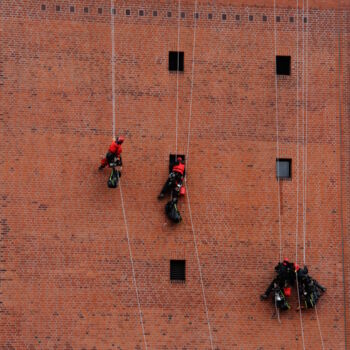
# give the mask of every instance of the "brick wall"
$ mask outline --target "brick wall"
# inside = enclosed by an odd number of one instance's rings
[[[242,1],[232,5],[227,1],[199,3],[194,64],[193,98],[191,103],[191,84],[193,37],[193,1],[183,1],[181,10],[186,16],[180,20],[180,50],[185,52],[185,71],[178,75],[168,72],[168,52],[177,50],[178,30],[177,3],[168,1],[135,1],[115,2],[115,37],[116,134],[125,134],[122,187],[116,190],[107,189],[108,171],[98,172],[99,158],[104,154],[113,134],[110,1],[66,1],[4,1],[0,3],[1,22],[0,81],[1,162],[0,349],[172,349],[303,349],[303,337],[306,349],[331,349],[345,349],[345,333],[349,337],[349,298],[349,253],[350,192],[349,163],[350,126],[349,109],[349,6],[347,1],[309,1],[309,13],[290,1],[279,2],[276,14],[281,20],[276,24],[277,54],[292,56],[291,77],[277,77],[279,157],[292,158],[292,180],[280,182],[280,221],[278,207],[278,186],[275,175],[276,143],[276,106],[273,2]],[[306,262],[311,275],[328,288],[317,307],[318,319],[314,310],[303,312],[301,322],[294,290],[291,302],[293,309],[277,320],[272,303],[259,301],[259,297],[273,277],[273,268],[281,255],[302,265],[304,261],[304,245]],[[175,153],[176,143],[178,153],[188,154],[187,196],[179,205],[184,222],[174,227],[164,217],[164,203],[156,198],[167,175],[169,153]],[[186,259],[186,284],[172,284],[169,280],[169,259]],[[178,123],[176,127],[176,92],[178,84]]]

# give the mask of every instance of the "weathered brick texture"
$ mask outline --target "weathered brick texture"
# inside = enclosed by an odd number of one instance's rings
[[[178,21],[178,3],[173,1],[115,1],[115,37],[116,134],[125,134],[123,161],[122,192],[106,188],[108,171],[98,172],[99,160],[106,150],[113,134],[112,106],[111,21],[109,1],[19,1],[1,0],[0,5],[0,176],[1,223],[0,245],[0,349],[146,349],[266,349],[303,349],[302,329],[306,349],[334,349],[350,349],[349,303],[350,149],[349,85],[350,73],[350,5],[348,0],[332,1],[309,0],[309,10],[289,0],[277,1],[276,15],[281,19],[274,25],[273,0],[198,1],[191,124],[189,128],[194,20],[194,0],[181,1],[181,10],[186,17]],[[328,288],[315,310],[303,312],[301,326],[295,290],[291,299],[292,311],[282,314],[280,325],[270,302],[260,302],[259,296],[273,277],[273,268],[281,255],[304,264],[304,246],[309,273]],[[176,153],[176,97],[177,75],[168,71],[168,51],[176,51],[180,21],[180,50],[185,52],[185,71],[178,76],[178,153],[186,154],[189,141],[187,182],[193,222],[192,226],[187,198],[181,199],[182,223],[174,227],[164,218],[164,203],[156,199],[167,174],[169,153]],[[292,158],[292,180],[280,182],[281,231],[282,245],[279,240],[278,185],[275,174],[276,146],[275,29],[278,55],[292,55],[292,75],[277,79],[279,157]],[[169,282],[169,259],[186,259],[186,284]]]

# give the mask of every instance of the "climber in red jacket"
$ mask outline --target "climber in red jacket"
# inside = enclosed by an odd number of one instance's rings
[[[101,160],[101,166],[100,164],[99,170],[101,170],[108,165],[111,167],[120,166],[122,165],[121,152],[122,154],[122,146],[121,146],[124,141],[124,136],[120,136],[116,139],[114,138],[112,143],[109,147],[106,157]]]
[[[181,157],[177,157],[177,160],[173,167],[165,184],[161,192],[158,197],[158,199],[160,199],[164,198],[164,197],[167,192],[174,191],[172,192],[173,198],[177,199],[178,195],[179,195],[185,173],[185,166]]]

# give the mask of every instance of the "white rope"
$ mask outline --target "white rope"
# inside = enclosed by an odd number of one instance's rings
[[[179,105],[178,101],[179,99],[179,59],[180,35],[180,27],[181,7],[181,0],[179,0],[178,3],[178,26],[177,45],[177,71],[176,78],[177,76],[176,83],[176,131],[175,150],[175,158],[177,157],[178,143],[178,125]]]
[[[119,173],[116,169],[119,185],[121,202],[124,221],[126,232],[129,253],[131,265],[132,270],[133,282],[135,289],[141,326],[145,348],[146,350],[148,349],[145,334],[144,325],[141,307],[138,289],[135,274],[134,262],[132,252],[130,241],[128,226],[125,210],[122,188],[121,182],[119,178]],[[115,138],[116,121],[115,114],[115,106],[116,108],[115,99],[116,101],[115,94],[115,40],[114,19],[114,15],[113,11],[114,7],[114,2],[115,1],[111,0],[111,10],[110,8],[111,16],[111,29],[112,53],[111,57],[112,73],[112,104],[113,126],[113,138]]]
[[[117,171],[119,182],[120,195],[122,207],[124,221],[126,230],[126,234],[128,243],[128,247],[131,264],[132,269],[133,283],[135,288],[139,314],[141,327],[142,327],[142,331],[145,348],[146,350],[148,349],[146,339],[144,326],[143,317],[139,295],[136,279],[135,271],[134,267],[134,263],[131,246],[130,241],[128,226],[125,210],[123,195],[122,189],[122,185],[120,180],[118,171]]]
[[[321,328],[318,315],[316,303],[314,308],[315,310],[316,316],[318,327],[319,332],[321,341],[322,347],[323,350],[325,349],[324,344],[323,338],[322,335]]]
[[[115,109],[115,103],[116,99],[115,92],[115,35],[114,16],[113,12],[114,8],[114,0],[111,0],[111,7],[110,11],[111,17],[111,42],[112,52],[111,56],[112,76],[112,112],[113,116],[112,121],[112,133],[113,139],[115,138],[116,120]]]
[[[275,63],[275,70],[274,74],[275,78],[275,94],[276,126],[276,159],[279,159],[279,127],[278,104],[278,84],[276,68],[277,46],[277,41],[276,18],[276,0],[274,0],[274,41]],[[279,229],[279,244],[280,248],[279,255],[279,261],[282,261],[282,252],[283,248],[282,239],[282,233],[281,212],[281,208],[280,197],[281,199],[280,190],[279,168],[279,164],[277,161],[277,176],[278,198],[278,207]]]
[[[297,58],[296,81],[297,88],[296,103],[297,127],[296,144],[297,142],[297,163],[296,167],[297,181],[297,190],[296,213],[296,236],[295,242],[296,250],[295,265],[298,261],[298,233],[299,217],[298,219],[299,211],[299,0],[296,0],[297,13],[296,15],[297,19],[296,23],[297,29],[297,37],[296,44]],[[300,323],[301,327],[302,341],[303,349],[305,350],[305,343],[304,336],[303,323],[301,309],[299,288],[297,272],[295,270],[296,278],[297,292],[299,309]]]
[[[193,235],[193,239],[194,243],[196,256],[198,267],[201,287],[203,299],[206,315],[209,334],[211,349],[214,350],[212,335],[211,326],[210,322],[208,309],[207,304],[206,297],[203,280],[201,265],[199,256],[198,251],[197,241],[194,227],[191,210],[190,202],[190,198],[186,177],[185,179],[186,193],[188,206],[191,225]]]
[[[198,266],[201,287],[207,322],[211,349],[214,350],[213,340],[209,315],[203,279],[201,264],[199,255],[198,250],[197,240],[193,221],[191,208],[190,201],[190,197],[186,177],[185,178],[185,183],[187,200],[190,219],[193,236],[193,239],[195,248],[196,258]],[[190,140],[191,129],[192,109],[193,94],[194,76],[194,70],[195,64],[194,57],[195,59],[196,38],[197,16],[196,18],[197,8],[197,0],[195,2],[194,21],[193,42],[192,59],[191,80],[190,103],[189,116],[187,146],[185,163],[186,161],[186,168],[188,167],[188,163]]]

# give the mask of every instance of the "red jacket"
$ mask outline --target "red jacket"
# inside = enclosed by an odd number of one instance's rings
[[[108,150],[110,152],[116,155],[117,159],[119,157],[122,152],[122,148],[120,144],[117,144],[114,140],[113,142],[110,146]]]
[[[180,163],[174,166],[172,170],[173,172],[177,172],[181,174],[182,175],[184,174],[185,166],[184,164],[180,162]]]

